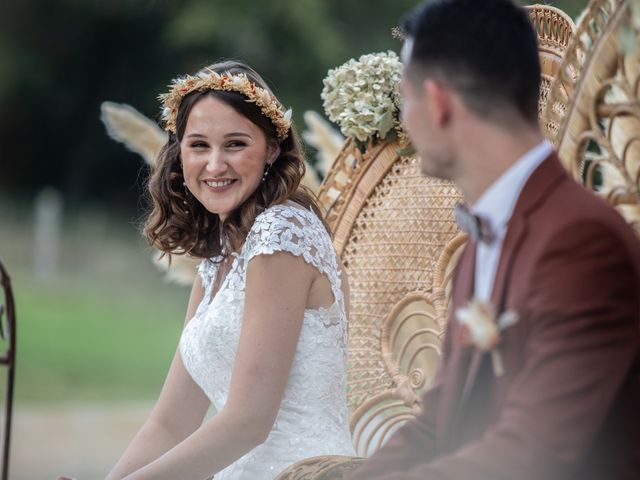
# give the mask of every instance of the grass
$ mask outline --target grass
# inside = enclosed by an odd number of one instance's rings
[[[166,283],[150,260],[150,253],[133,227],[118,219],[102,219],[99,228],[86,221],[66,222],[63,229],[58,273],[48,281],[37,281],[32,271],[33,246],[31,222],[0,215],[0,257],[11,275],[16,304],[17,332],[16,401],[43,403],[77,401],[147,400],[156,398],[178,342],[189,289]]]
[[[134,399],[154,396],[159,390],[176,344],[180,326],[179,309],[171,305],[159,305],[157,299],[141,298],[137,301],[130,298],[123,302],[122,298],[109,296],[108,291],[86,292],[67,287],[47,289],[21,284],[16,285],[16,297],[18,322],[17,371],[16,398],[33,401],[79,400],[96,399],[108,400],[123,398]]]

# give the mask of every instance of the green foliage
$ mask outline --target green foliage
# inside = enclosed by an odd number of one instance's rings
[[[418,3],[414,0],[370,0],[366,2],[338,0],[180,0],[115,0],[106,2],[82,0],[4,0],[0,5],[0,138],[3,145],[1,187],[5,193],[30,194],[47,184],[61,189],[71,204],[89,200],[109,204],[114,210],[131,212],[137,208],[143,189],[139,158],[107,138],[99,118],[99,104],[106,100],[128,103],[155,118],[159,109],[156,97],[177,74],[194,71],[207,64],[222,58],[239,58],[254,66],[275,88],[285,105],[293,107],[295,120],[300,126],[305,109],[322,110],[319,95],[327,70],[362,54],[400,48],[400,42],[392,38],[390,32],[404,14]],[[551,2],[576,16],[586,0],[566,0]]]
[[[17,380],[16,395],[17,401],[43,402],[62,401],[152,399],[159,393],[178,339],[183,313],[178,302],[169,305],[157,292],[152,298],[112,296],[109,291],[98,288],[82,288],[58,285],[54,288],[21,281],[15,285],[19,323],[17,353]]]
[[[63,226],[57,273],[47,281],[38,280],[34,273],[34,246],[30,215],[23,205],[14,215],[6,212],[6,202],[0,202],[0,258],[11,275],[17,314],[17,351],[16,402],[51,402],[60,401],[153,399],[157,397],[177,345],[183,322],[189,290],[163,281],[161,274],[152,264],[150,252],[133,229],[120,226],[121,219],[106,218],[98,211],[86,212],[75,219],[68,216]]]
[[[277,0],[266,2],[254,0],[187,0],[183,1],[119,0],[112,2],[93,2],[77,0],[11,0],[0,3],[0,128],[4,149],[1,163],[11,162],[11,169],[3,169],[0,186],[5,193],[31,193],[48,184],[59,188],[72,205],[89,200],[108,204],[113,210],[130,212],[137,209],[143,187],[140,174],[140,159],[106,137],[103,126],[99,120],[99,104],[105,100],[129,103],[150,116],[156,117],[159,108],[156,97],[177,74],[193,71],[220,58],[239,58],[254,66],[275,88],[285,105],[293,107],[295,120],[300,125],[305,109],[321,110],[320,93],[326,70],[363,53],[400,48],[399,42],[391,37],[390,31],[401,15],[414,5],[413,1],[370,0],[363,9],[363,3],[338,0]]]

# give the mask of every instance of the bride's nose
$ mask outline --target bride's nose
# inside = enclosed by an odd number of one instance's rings
[[[218,175],[222,173],[225,173],[227,169],[227,165],[225,157],[222,151],[218,149],[212,149],[207,157],[207,161],[205,167],[208,172],[214,175]]]

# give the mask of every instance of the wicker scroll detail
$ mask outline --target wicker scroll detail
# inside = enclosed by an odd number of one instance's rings
[[[352,426],[354,445],[359,455],[368,456],[375,451],[406,421],[418,414],[420,410],[420,395],[432,384],[440,354],[440,345],[443,328],[437,318],[433,299],[421,293],[414,293],[406,296],[392,309],[383,321],[381,339],[381,355],[387,371],[392,376],[393,386],[384,390],[363,403],[352,415]]]
[[[406,295],[392,310],[382,324],[381,343],[381,351],[383,360],[396,385],[395,392],[397,397],[403,399],[408,406],[419,405],[419,397],[432,382],[440,354],[440,344],[443,331],[443,321],[438,319],[433,298],[420,293]]]
[[[640,48],[625,53],[619,44],[620,32],[625,28],[638,38],[640,32],[631,30],[629,1],[623,0],[593,0],[580,22],[574,39],[568,49],[558,77],[552,88],[546,115],[559,126],[557,133],[549,132],[563,162],[574,178],[594,190],[611,204],[617,207],[640,235]],[[568,72],[577,72],[575,78]]]
[[[581,73],[590,59],[589,53],[603,26],[621,0],[593,0],[581,20],[572,39],[565,52],[562,63],[550,90],[546,108],[543,115],[552,128],[547,128],[546,135],[559,150],[561,140],[573,140],[569,138],[569,117],[575,117],[571,123],[571,131],[578,134],[586,128],[585,116],[573,114],[574,110],[584,110],[584,106],[574,101],[579,89],[585,86],[584,78]]]
[[[575,26],[571,18],[559,9],[545,5],[533,5],[526,8],[538,35],[539,53],[541,68],[541,89],[538,108],[542,123],[547,123],[542,115],[545,109],[549,92],[554,79],[562,63],[563,54],[574,34]],[[553,125],[544,125],[548,128],[553,128]]]

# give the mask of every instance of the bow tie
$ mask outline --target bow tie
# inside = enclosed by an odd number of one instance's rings
[[[463,203],[458,203],[454,209],[455,218],[461,230],[468,234],[471,239],[475,241],[479,241],[489,245],[493,243],[495,239],[495,236],[488,221],[484,218],[478,215],[472,213],[467,205]]]

